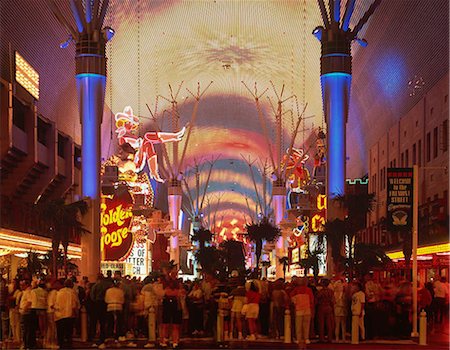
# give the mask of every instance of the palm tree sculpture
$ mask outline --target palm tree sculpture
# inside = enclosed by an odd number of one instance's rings
[[[373,244],[356,243],[354,251],[354,262],[355,270],[359,272],[360,276],[364,276],[366,274],[375,267],[382,268],[391,263],[391,260],[380,246]]]
[[[341,272],[344,268],[343,263],[345,259],[341,253],[341,249],[344,243],[345,237],[348,231],[348,226],[346,221],[338,219],[334,219],[336,220],[325,222],[323,235],[324,234],[327,240],[329,248],[331,248],[331,257],[333,261],[335,272]]]
[[[273,242],[280,236],[281,230],[275,225],[271,223],[267,217],[263,217],[259,223],[253,223],[249,225],[246,225],[249,240],[255,243],[256,263],[256,269],[259,274],[259,263],[261,255],[263,242],[265,240],[269,242]]]
[[[64,261],[64,271],[67,276],[67,253],[69,241],[72,237],[76,237],[89,232],[83,225],[80,220],[80,216],[85,215],[89,209],[86,201],[82,200],[68,204],[65,204],[64,199],[57,199],[39,205],[38,211],[43,218],[48,232],[52,240],[53,270],[52,272],[53,276],[57,276],[57,259],[60,243],[63,247]]]
[[[337,201],[347,210],[347,216],[344,221],[344,225],[341,229],[345,230],[344,237],[346,237],[348,242],[348,258],[349,272],[352,277],[354,270],[354,240],[358,232],[365,227],[365,221],[367,214],[373,210],[375,203],[375,195],[372,193],[348,193],[344,195],[339,195],[334,199]]]
[[[199,250],[201,250],[205,248],[206,242],[210,242],[212,239],[213,234],[210,230],[205,228],[201,226],[200,228],[196,230],[194,229],[192,234],[191,239],[194,242],[199,242]]]
[[[234,270],[241,272],[245,270],[245,253],[243,243],[239,241],[233,240],[225,240],[220,244],[220,248],[223,252],[226,263],[226,266],[229,273]]]

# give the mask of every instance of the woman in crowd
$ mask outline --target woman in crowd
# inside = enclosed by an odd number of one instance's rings
[[[204,303],[203,292],[200,286],[199,282],[194,282],[192,289],[188,295],[188,300],[190,311],[189,309],[190,321],[190,331],[192,335],[203,335],[203,313]]]
[[[257,328],[256,320],[258,319],[259,313],[259,304],[261,295],[258,290],[254,281],[251,281],[249,289],[246,294],[247,302],[247,306],[245,311],[245,315],[248,323],[249,333],[251,333],[247,336],[247,340],[256,340]]]
[[[180,296],[180,289],[178,280],[173,275],[164,281],[164,295],[162,307],[163,308],[162,343],[159,345],[164,348],[168,347],[169,330],[171,327],[172,343],[172,347],[178,349],[180,333],[180,326],[182,322],[182,312],[179,298]]]
[[[284,289],[284,279],[277,279],[274,283],[271,295],[272,304],[273,326],[273,334],[276,339],[280,339],[280,337],[284,335],[284,318],[285,310],[289,305],[289,297]]]
[[[237,285],[231,292],[230,297],[232,303],[231,308],[230,331],[230,338],[233,338],[235,330],[236,329],[238,340],[243,340],[242,312],[243,306],[247,303],[245,286],[241,285]]]
[[[180,332],[181,335],[187,335],[189,332],[189,312],[187,304],[187,290],[188,286],[183,284],[182,281],[179,281],[180,293],[179,299],[180,301],[180,305],[182,312],[182,322]]]

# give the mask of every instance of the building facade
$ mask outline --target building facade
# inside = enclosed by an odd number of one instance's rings
[[[403,258],[402,248],[404,243],[404,239],[399,232],[390,232],[387,228],[386,222],[387,214],[387,168],[406,168],[415,165],[419,166],[419,245],[420,249],[419,259],[423,261],[430,261],[427,266],[436,268],[434,272],[448,275],[448,242],[449,196],[448,198],[449,178],[448,170],[449,162],[448,142],[449,92],[448,81],[449,77],[448,73],[423,96],[420,101],[387,130],[385,134],[374,144],[370,148],[368,160],[369,192],[375,194],[376,206],[368,218],[368,227],[362,234],[360,238],[362,242],[373,243],[383,246],[393,259],[401,262]]]

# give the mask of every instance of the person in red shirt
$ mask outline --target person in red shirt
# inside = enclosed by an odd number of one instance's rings
[[[314,296],[311,289],[307,285],[307,280],[306,276],[301,278],[295,278],[293,281],[294,287],[290,294],[291,300],[295,307],[295,329],[296,339],[298,344],[309,344],[310,342],[309,338],[311,317],[313,315],[314,305]]]
[[[256,335],[257,331],[256,320],[259,315],[259,305],[261,294],[259,293],[255,283],[251,281],[250,288],[246,294],[247,301],[246,316],[248,323],[250,335],[247,338],[247,340],[256,340]]]

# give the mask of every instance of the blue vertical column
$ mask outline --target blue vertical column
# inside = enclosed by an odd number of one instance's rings
[[[100,74],[88,73],[76,74],[78,98],[82,130],[82,196],[94,199],[100,199],[100,178],[101,156],[101,135],[100,135],[103,112],[104,101],[106,80],[106,76]]]
[[[324,112],[326,117],[327,127],[327,195],[330,199],[345,193],[346,167],[346,123],[348,115],[348,109],[351,81],[351,74],[340,72],[331,72],[322,75],[321,80]]]
[[[76,80],[82,137],[82,196],[89,199],[89,212],[84,216],[85,225],[92,234],[83,235],[81,240],[82,250],[82,259],[81,268],[84,275],[94,278],[100,270],[101,260],[101,254],[100,241],[101,237],[100,228],[101,179],[100,175],[101,163],[101,127],[103,115],[106,81],[105,36],[99,36],[99,40],[94,40],[94,35],[82,33],[77,41],[76,54]]]

